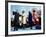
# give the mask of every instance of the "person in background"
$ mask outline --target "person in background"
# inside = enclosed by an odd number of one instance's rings
[[[37,28],[40,28],[41,23],[41,19],[39,15],[35,9],[33,9],[32,14],[32,19],[34,26],[37,26]]]
[[[32,13],[32,20],[34,24],[38,24],[39,22],[39,15],[38,15],[36,10],[33,10]]]
[[[28,20],[29,22],[29,26],[32,30],[32,25],[33,27],[32,22],[32,15],[30,11],[29,12]]]

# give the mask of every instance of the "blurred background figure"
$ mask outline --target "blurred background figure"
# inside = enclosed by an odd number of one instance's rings
[[[33,9],[32,12],[32,20],[34,24],[35,27],[36,25],[36,28],[41,29],[41,18],[37,12],[37,10]]]
[[[14,31],[17,30],[18,30],[19,26],[19,14],[17,9],[15,12],[14,10],[12,14],[14,15],[14,19],[13,22],[11,18],[11,26],[14,27]]]
[[[29,12],[28,20],[29,22],[29,26],[32,30],[33,23],[32,25],[32,15],[30,11]]]

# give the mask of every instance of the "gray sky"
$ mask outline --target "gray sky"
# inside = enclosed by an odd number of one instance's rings
[[[18,11],[21,15],[23,10],[25,11],[25,16],[27,16],[29,11],[30,11],[31,13],[33,8],[40,9],[42,8],[39,6],[28,6],[16,5],[11,5],[11,12],[14,11],[18,10]]]

